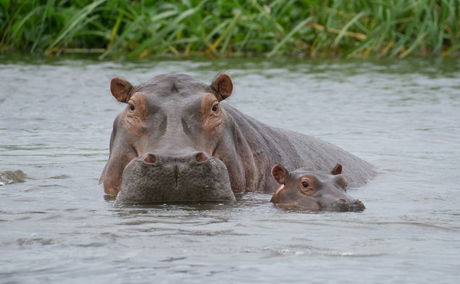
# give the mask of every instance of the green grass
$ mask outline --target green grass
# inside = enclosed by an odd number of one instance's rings
[[[197,0],[165,1],[143,0],[136,1],[120,0],[66,0],[0,0],[0,52],[4,54],[11,52],[36,53],[47,55],[58,55],[62,53],[100,53],[100,57],[143,57],[151,55],[159,56],[172,54],[178,56],[205,55],[210,57],[252,55],[264,55],[271,56],[286,55],[316,57],[329,56],[354,57],[379,56],[394,57],[444,55],[458,54],[460,47],[460,0],[274,0],[270,1],[246,0]]]

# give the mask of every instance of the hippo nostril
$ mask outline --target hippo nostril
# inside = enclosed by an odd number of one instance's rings
[[[144,157],[144,162],[152,164],[156,162],[156,158],[154,154],[147,154],[145,158]]]
[[[353,207],[352,205],[353,211],[362,211],[366,208],[365,207],[362,201],[358,200],[357,199],[354,203],[353,201]]]
[[[204,162],[208,160],[208,159],[204,153],[200,152],[196,154],[195,158],[197,162]]]
[[[344,199],[339,199],[337,202],[340,204],[345,204],[348,202]]]

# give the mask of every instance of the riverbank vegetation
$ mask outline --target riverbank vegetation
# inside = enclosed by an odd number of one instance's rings
[[[180,56],[205,55],[210,57],[260,55],[274,56],[283,55],[314,57],[328,56],[351,57],[394,57],[442,55],[457,55],[460,50],[460,0],[279,0],[269,1],[247,0],[193,0],[169,1],[141,0],[137,1],[121,0],[0,0],[0,53],[7,54],[11,52],[36,53],[51,56],[67,53],[99,53],[101,58],[136,57],[173,55]]]

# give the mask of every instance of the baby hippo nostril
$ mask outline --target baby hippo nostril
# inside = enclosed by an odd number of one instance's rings
[[[200,152],[201,153],[197,153],[195,157],[197,162],[204,162],[208,160],[208,159],[204,153]]]
[[[352,207],[353,211],[362,211],[366,208],[365,207],[362,201],[358,200],[357,199],[354,203],[353,201]]]
[[[147,154],[145,158],[144,157],[144,162],[152,164],[156,162],[156,158],[155,155],[151,154]]]

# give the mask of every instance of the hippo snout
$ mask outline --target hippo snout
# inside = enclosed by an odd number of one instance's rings
[[[350,201],[348,201],[344,199],[340,199],[336,201],[330,207],[330,209],[334,211],[347,212],[349,211],[354,212],[358,212],[362,211],[366,208],[365,207],[362,201],[358,200]]]
[[[194,153],[187,155],[176,157],[168,157],[153,153],[148,153],[141,157],[141,158],[145,164],[149,165],[153,165],[161,163],[187,163],[191,165],[193,165],[197,163],[202,163],[207,161],[211,158],[215,159],[213,158],[215,157],[209,157],[209,155],[203,152],[194,152]]]
[[[130,203],[145,204],[152,203],[197,202],[231,202],[235,201],[235,197],[231,189],[227,168],[220,160],[204,152],[197,151],[175,156],[151,152],[131,161],[125,168],[123,172],[121,189],[117,196],[116,203]]]

